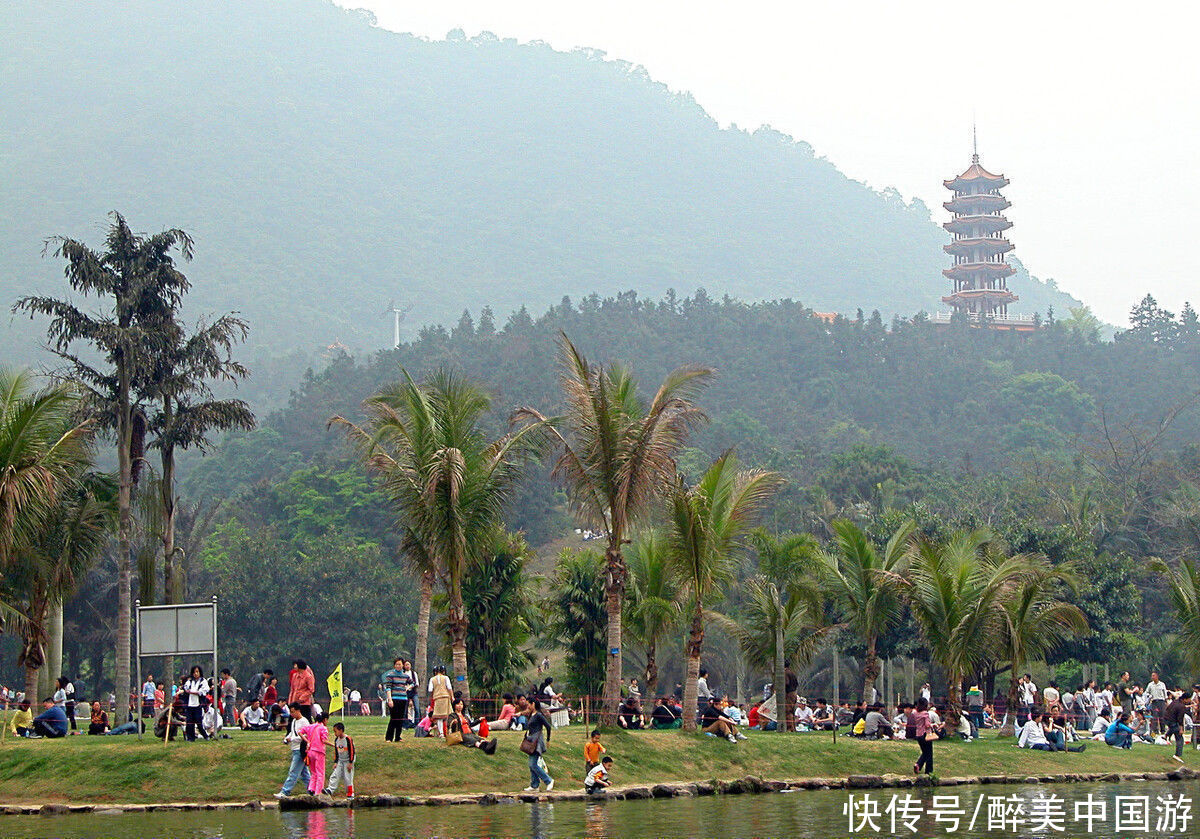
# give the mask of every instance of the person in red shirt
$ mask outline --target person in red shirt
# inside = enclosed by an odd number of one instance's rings
[[[761,703],[757,702],[751,706],[747,715],[747,721],[748,727],[754,729],[758,728],[760,721],[759,713],[758,710]]]
[[[289,693],[288,704],[299,708],[302,715],[307,719],[311,719],[313,697],[316,685],[315,674],[302,658],[293,661],[293,667],[289,674]]]

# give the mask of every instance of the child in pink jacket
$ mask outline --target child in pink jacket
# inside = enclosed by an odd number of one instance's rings
[[[316,714],[314,722],[299,729],[299,733],[304,739],[307,745],[307,760],[310,773],[309,793],[315,795],[323,791],[325,784],[326,745],[329,737],[329,731],[324,722],[329,718],[327,713]]]

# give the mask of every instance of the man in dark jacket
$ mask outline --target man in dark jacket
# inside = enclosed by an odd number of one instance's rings
[[[1162,718],[1165,728],[1165,735],[1168,739],[1175,738],[1175,752],[1174,759],[1180,763],[1184,762],[1182,756],[1184,744],[1184,718],[1187,712],[1186,700],[1190,700],[1190,694],[1185,694],[1181,691],[1172,694],[1172,699],[1164,710]]]

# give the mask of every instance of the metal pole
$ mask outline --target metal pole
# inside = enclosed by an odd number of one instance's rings
[[[218,677],[217,626],[217,598],[214,594],[212,598],[213,609],[212,624],[212,680],[210,683],[213,687],[213,707],[218,708],[221,700],[219,693],[219,687],[217,683]],[[222,712],[218,712],[220,716],[223,716],[223,708]]]
[[[134,719],[137,729],[137,738],[142,740],[142,705],[143,701],[142,690],[142,676],[141,669],[142,659],[140,637],[140,598],[134,601],[136,657],[136,691],[137,699],[135,703]]]

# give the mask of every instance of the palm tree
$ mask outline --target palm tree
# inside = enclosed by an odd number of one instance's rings
[[[1029,570],[1003,600],[1003,620],[1000,625],[999,652],[1012,666],[1007,708],[1016,710],[1018,698],[1018,675],[1028,662],[1040,659],[1070,638],[1088,633],[1088,624],[1083,612],[1076,606],[1058,598],[1063,586],[1074,591],[1074,579],[1067,568],[1051,568],[1041,555],[1025,555]],[[1016,716],[1008,713],[1001,735],[1013,735]]]
[[[98,313],[87,312],[68,300],[37,296],[21,298],[12,311],[50,317],[47,331],[52,351],[68,364],[72,377],[89,389],[94,402],[105,407],[99,419],[115,429],[118,466],[118,587],[115,694],[120,698],[130,694],[131,622],[131,570],[132,498],[136,461],[140,456],[140,434],[134,435],[137,416],[134,401],[138,384],[146,378],[152,357],[169,347],[170,336],[163,326],[190,286],[186,278],[176,267],[174,252],[187,261],[192,257],[192,238],[184,231],[172,228],[153,235],[134,234],[121,214],[112,212],[103,253],[67,236],[50,238],[45,251],[66,260],[65,275],[71,288],[85,296],[97,296],[105,307]],[[74,348],[82,343],[103,360],[104,368],[91,365]]]
[[[433,374],[420,386],[402,369],[403,380],[382,390],[363,404],[369,419],[366,430],[336,416],[329,423],[341,425],[359,445],[369,466],[383,477],[384,487],[406,522],[406,537],[445,578],[455,682],[469,701],[466,642],[468,625],[461,585],[472,560],[488,549],[501,524],[502,511],[531,448],[534,426],[490,442],[479,425],[491,402],[479,386],[444,370]]]
[[[657,694],[658,676],[657,649],[661,639],[674,629],[680,618],[679,590],[668,558],[666,541],[660,534],[649,530],[632,547],[628,564],[629,576],[624,618],[625,629],[642,648],[645,655],[645,696],[652,700]]]
[[[157,437],[151,447],[159,449],[161,470],[157,486],[161,512],[161,525],[157,533],[163,550],[164,597],[166,603],[182,603],[186,586],[176,561],[176,520],[177,500],[175,495],[176,451],[194,448],[205,450],[210,432],[236,429],[251,430],[255,423],[254,414],[243,400],[214,398],[208,382],[215,380],[233,384],[249,375],[248,369],[232,358],[233,347],[248,335],[246,322],[231,315],[223,316],[210,323],[201,323],[190,336],[178,322],[176,310],[171,309],[169,323],[163,329],[171,336],[169,345],[154,357],[148,375],[139,390],[144,400],[158,407],[147,423]],[[152,563],[148,570],[153,580]]]
[[[1169,596],[1179,624],[1176,641],[1177,648],[1183,650],[1187,661],[1194,670],[1200,671],[1200,564],[1193,561],[1180,560],[1178,568],[1173,568],[1164,561],[1156,558],[1151,561],[1151,568],[1167,579]]]
[[[42,521],[54,510],[65,484],[71,480],[80,462],[87,459],[92,424],[75,422],[74,416],[80,404],[71,386],[59,385],[36,392],[31,374],[0,368],[0,571],[14,562],[14,553],[38,538]]]
[[[683,590],[691,620],[687,644],[687,672],[684,691],[683,728],[690,731],[696,730],[697,685],[705,631],[704,624],[705,608],[732,579],[749,527],[783,481],[778,473],[755,470],[739,471],[735,455],[727,453],[712,464],[696,485],[689,487],[679,478],[667,499],[669,556]]]
[[[37,697],[39,671],[47,662],[46,652],[50,618],[74,592],[103,549],[116,519],[115,482],[108,476],[89,473],[76,476],[60,493],[54,511],[44,523],[37,539],[21,552],[17,567],[10,575],[11,585],[21,593],[22,617],[18,622],[22,644],[17,663],[26,670],[25,688],[27,697]],[[51,666],[62,663],[50,661]]]
[[[530,407],[518,410],[514,416],[547,428],[561,451],[553,473],[565,479],[575,512],[584,523],[605,533],[607,645],[611,653],[607,660],[603,696],[603,720],[613,722],[620,699],[623,601],[625,593],[627,570],[622,551],[634,524],[669,487],[675,471],[675,458],[693,427],[705,418],[692,400],[714,371],[706,366],[681,367],[666,377],[648,404],[638,397],[636,382],[629,370],[615,363],[606,369],[591,365],[565,335],[560,333],[561,385],[565,400],[564,416],[550,419]]]
[[[606,598],[604,588],[604,558],[597,552],[588,550],[576,551],[566,550],[558,557],[546,602],[546,635],[567,651],[568,686],[582,697],[594,696],[603,683],[606,656],[605,641]]]
[[[869,702],[881,669],[877,653],[878,639],[886,634],[900,619],[904,604],[899,596],[897,580],[907,562],[909,545],[916,528],[913,522],[905,522],[893,533],[881,555],[876,549],[868,535],[851,521],[840,519],[832,522],[830,526],[834,534],[834,550],[823,555],[821,570],[822,579],[846,626],[865,644],[865,654],[863,664],[863,698]]]
[[[812,652],[806,648],[802,657],[796,645],[801,639],[789,640],[789,634],[807,622],[814,628],[805,638],[824,637],[824,630],[817,632],[815,627],[823,624],[823,594],[808,573],[815,569],[819,546],[810,534],[789,534],[776,538],[760,528],[750,535],[758,563],[758,583],[746,589],[750,595],[750,625],[740,631],[730,627],[752,665],[770,668],[777,696],[787,697],[785,665],[808,658]],[[781,731],[791,731],[794,720],[788,714],[786,705],[779,708]],[[770,659],[761,658],[769,646]],[[769,640],[763,629],[769,630]]]
[[[961,713],[961,689],[963,681],[982,657],[996,650],[1005,621],[1004,604],[1015,588],[1031,572],[1025,557],[1008,558],[999,553],[990,531],[980,530],[958,532],[940,543],[925,539],[918,540],[910,550],[908,566],[903,575],[892,573],[929,648],[930,657],[946,672],[948,703],[955,718]]]

